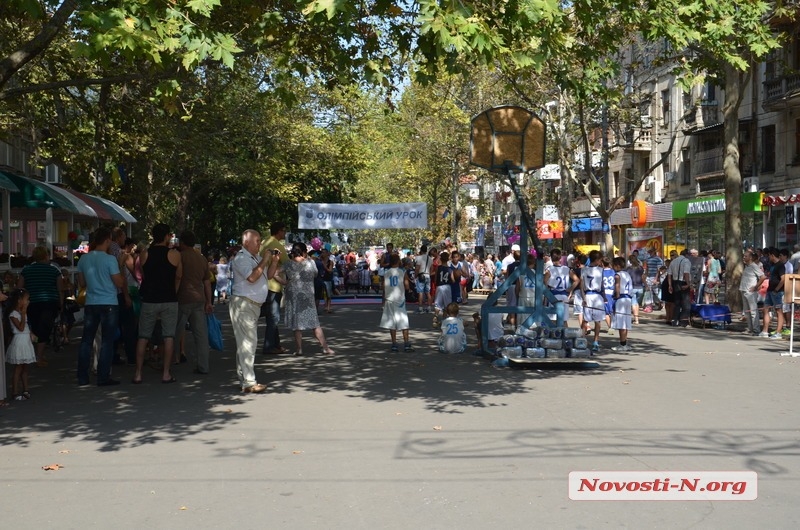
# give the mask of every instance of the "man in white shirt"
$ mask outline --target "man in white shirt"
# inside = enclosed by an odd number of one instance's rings
[[[259,231],[248,229],[242,235],[242,248],[231,262],[234,280],[232,288],[232,297],[229,306],[230,317],[237,345],[236,359],[237,365],[237,373],[243,393],[263,393],[266,389],[266,385],[257,383],[254,368],[254,361],[257,342],[257,328],[262,306],[267,299],[268,289],[268,280],[274,277],[279,261],[279,255],[267,249],[259,256],[261,237]]]
[[[415,267],[416,289],[418,296],[418,313],[422,313],[426,310],[425,305],[425,301],[427,301],[427,312],[430,313],[432,304],[431,295],[431,272],[435,259],[435,251],[429,253],[426,245],[421,245],[420,252],[415,259]]]
[[[743,256],[744,270],[743,270],[739,288],[742,294],[743,308],[747,324],[746,334],[753,335],[758,335],[760,331],[757,302],[758,294],[758,290],[765,278],[760,266],[757,255],[752,251],[746,251]]]
[[[520,245],[514,244],[511,248],[511,252],[503,258],[501,262],[502,268],[502,272],[504,275],[507,273],[507,269],[508,265],[514,262],[519,259],[518,255],[520,251]]]
[[[689,323],[691,308],[690,290],[691,272],[691,263],[687,256],[690,250],[684,249],[670,264],[668,271],[668,282],[669,292],[672,296],[675,305],[672,320],[672,326],[689,327]]]

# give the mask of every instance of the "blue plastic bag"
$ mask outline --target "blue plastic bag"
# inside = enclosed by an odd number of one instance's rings
[[[212,314],[207,314],[208,339],[210,348],[216,350],[223,351],[224,349],[221,323],[216,316]]]

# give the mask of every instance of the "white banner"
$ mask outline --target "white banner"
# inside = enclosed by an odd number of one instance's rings
[[[427,228],[427,203],[363,204],[302,203],[301,203],[298,208],[299,229],[363,229],[392,228],[396,229]]]

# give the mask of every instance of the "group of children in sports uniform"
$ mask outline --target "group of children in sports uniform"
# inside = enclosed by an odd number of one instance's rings
[[[610,267],[603,267],[603,254],[595,250],[590,252],[585,264],[577,263],[574,269],[562,264],[562,252],[555,248],[551,253],[551,261],[544,273],[544,284],[558,300],[566,304],[573,303],[580,325],[589,333],[593,332],[592,352],[598,351],[601,323],[605,321],[609,328],[618,330],[620,343],[613,351],[631,351],[627,341],[628,330],[632,327],[633,286],[625,258],[617,257],[610,262]],[[434,327],[441,328],[439,350],[446,353],[460,353],[465,351],[467,342],[463,320],[458,316],[461,299],[460,281],[462,273],[457,253],[442,252],[435,273],[436,285]],[[409,280],[398,255],[393,255],[384,276],[383,312],[380,327],[389,330],[392,342],[391,351],[398,352],[397,331],[402,333],[404,351],[413,351],[409,338],[409,327],[405,293],[409,290]],[[508,305],[533,306],[536,300],[535,282],[527,275],[521,275],[514,288],[509,290]],[[490,323],[491,330],[502,335],[502,316],[498,313],[491,313],[498,322]],[[535,267],[535,258],[529,255],[526,262],[529,268]],[[579,255],[575,260],[579,262],[584,258]],[[508,274],[514,271],[510,264]]]

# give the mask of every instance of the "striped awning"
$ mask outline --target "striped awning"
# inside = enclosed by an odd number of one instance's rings
[[[646,207],[647,216],[646,214],[647,223],[668,221],[672,220],[672,203],[667,203],[651,204],[647,202]],[[632,224],[632,212],[633,208],[620,208],[613,211],[610,217],[610,224],[613,226],[623,226]]]
[[[136,218],[119,205],[107,199],[65,188],[59,188],[69,193],[90,206],[96,213],[99,219],[118,221],[123,221],[127,223],[133,223],[137,222]]]
[[[2,172],[0,172],[0,188],[4,189],[11,192],[20,192],[19,188],[14,184],[8,176]]]
[[[136,218],[119,205],[110,200],[103,198],[69,189],[32,178],[25,177],[8,172],[0,172],[0,188],[5,188],[12,192],[10,196],[11,207],[24,209],[49,208],[60,209],[76,215],[97,219],[112,221],[123,221],[127,223],[133,223],[137,222]],[[4,186],[4,178],[8,181]]]
[[[10,194],[10,203],[12,208],[29,208],[33,209],[40,208],[44,209],[51,208],[63,209],[71,213],[93,218],[97,218],[96,212],[84,202],[57,187],[38,180],[9,173],[4,173],[19,190]]]

